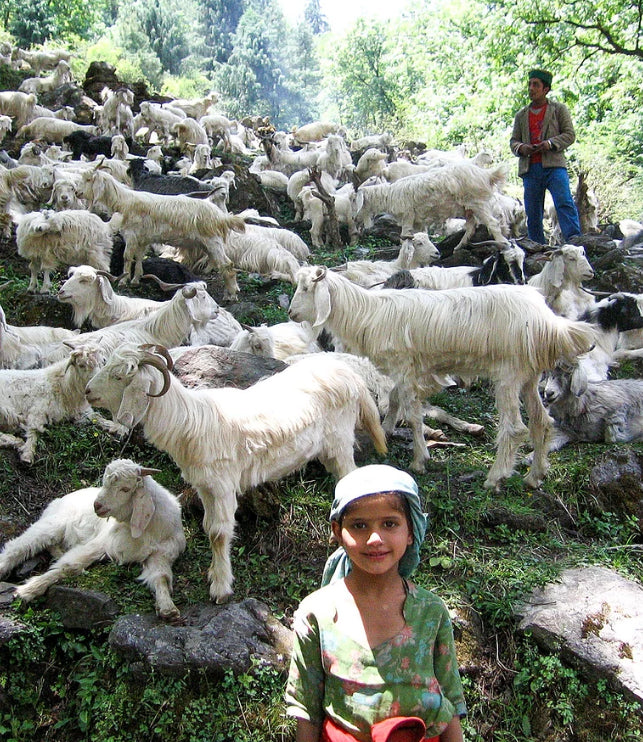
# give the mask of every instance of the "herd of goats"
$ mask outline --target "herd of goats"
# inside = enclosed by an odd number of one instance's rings
[[[217,110],[215,93],[199,99],[138,103],[128,88],[105,89],[98,102],[83,95],[94,122],[77,123],[74,108],[48,109],[38,103],[42,93],[73,84],[67,53],[11,50],[0,45],[1,62],[33,70],[17,91],[0,91],[0,133],[14,148],[0,152],[0,227],[30,266],[29,292],[50,293],[52,270],[70,268],[57,299],[72,306],[74,325],[94,327],[90,331],[10,325],[0,306],[0,446],[15,448],[22,462],[33,463],[39,434],[51,423],[84,419],[122,437],[139,424],[148,442],[169,454],[202,501],[212,557],[208,575],[211,599],[221,603],[233,592],[230,553],[238,495],[257,484],[282,478],[316,458],[336,478],[354,469],[355,429],[366,431],[378,453],[386,453],[386,438],[402,420],[412,429],[412,470],[423,471],[428,455],[426,436],[439,435],[425,424],[425,415],[475,435],[482,427],[453,417],[426,401],[442,388],[483,378],[493,384],[498,420],[495,458],[484,484],[495,491],[512,474],[520,445],[528,438],[533,449],[524,483],[537,488],[547,473],[548,453],[572,441],[629,441],[643,438],[643,380],[608,380],[609,368],[621,359],[643,355],[643,296],[619,293],[598,300],[581,285],[595,275],[581,245],[563,245],[550,252],[541,272],[526,280],[520,238],[525,226],[521,203],[501,192],[505,172],[480,156],[430,150],[414,158],[397,151],[388,133],[350,140],[339,126],[319,121],[282,133],[258,116],[234,122]],[[154,470],[121,458],[106,465],[102,486],[86,488],[54,500],[24,534],[6,543],[0,555],[0,579],[37,552],[48,548],[57,558],[49,569],[16,589],[26,601],[106,555],[118,563],[141,562],[140,578],[155,594],[157,615],[174,620],[180,614],[172,600],[172,564],[186,546],[177,499],[153,479]],[[309,220],[312,250],[336,239],[341,227],[352,243],[383,213],[401,227],[399,256],[393,260],[356,260],[331,268],[314,264],[311,248],[299,235],[251,209],[233,215],[227,208],[236,173],[217,167],[216,151],[251,158],[250,174],[264,190],[290,198],[297,218]],[[237,272],[251,272],[294,285],[288,322],[246,329],[210,296],[201,277],[214,271],[223,278],[225,303],[238,299]],[[192,361],[215,368],[220,349],[279,361],[244,388],[205,383],[195,388],[181,380]],[[463,230],[455,254],[467,247],[477,225],[485,225],[494,239],[491,253],[480,266],[444,267],[427,231]],[[149,273],[176,292],[164,302],[117,294],[114,276],[134,287]],[[322,350],[321,331],[331,338],[335,351]]]

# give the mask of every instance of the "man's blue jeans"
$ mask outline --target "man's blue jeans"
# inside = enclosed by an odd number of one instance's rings
[[[580,226],[578,213],[570,189],[568,173],[566,168],[562,167],[543,168],[541,163],[531,163],[527,173],[523,175],[524,197],[529,239],[541,244],[546,244],[543,228],[543,219],[545,191],[549,189],[555,207],[564,241],[568,241],[570,237],[580,234]]]

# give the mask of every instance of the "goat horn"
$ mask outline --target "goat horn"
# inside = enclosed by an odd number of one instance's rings
[[[100,276],[106,277],[112,284],[116,281],[119,280],[120,277],[112,275],[112,274],[106,271],[100,270],[96,270],[96,274]]]
[[[197,289],[195,286],[189,287],[191,286],[187,285],[183,287],[182,292],[184,298],[189,299],[194,298],[197,293]]]
[[[164,359],[155,354],[148,352],[145,355],[139,362],[139,367],[143,365],[149,365],[155,368],[161,372],[163,376],[163,386],[161,390],[157,395],[149,392],[147,394],[148,397],[160,397],[167,393],[171,385],[171,378],[170,371]]]
[[[159,286],[162,290],[167,291],[177,290],[186,286],[185,283],[170,284],[163,281],[157,276],[153,274],[144,274],[140,277],[143,279],[151,279],[155,281]]]
[[[139,473],[140,477],[149,476],[155,473],[160,473],[162,470],[154,468],[145,467],[141,466],[140,468],[139,466]]]
[[[605,297],[614,295],[614,292],[600,291],[592,290],[585,287],[581,286],[581,290],[591,295],[601,297]]]
[[[157,344],[141,344],[141,349],[153,355],[155,354],[164,358],[166,362],[167,368],[171,371],[174,367],[174,362],[167,348],[164,346]]]
[[[314,282],[320,282],[324,277],[325,279],[327,270],[326,267],[318,267],[316,273],[318,274],[311,280]]]

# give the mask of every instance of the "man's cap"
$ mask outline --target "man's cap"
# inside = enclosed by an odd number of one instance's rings
[[[551,88],[553,76],[549,71],[539,69],[529,70],[528,77],[529,79],[536,78],[540,80],[549,88]]]

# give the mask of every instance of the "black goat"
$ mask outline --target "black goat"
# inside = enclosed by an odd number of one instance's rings
[[[101,155],[107,157],[111,157],[112,136],[95,136],[81,130],[77,130],[68,135],[63,138],[63,142],[69,146],[72,152],[72,158],[78,161],[83,154],[93,160],[96,156]]]
[[[172,284],[180,284],[202,280],[193,273],[184,265],[174,260],[154,256],[143,260],[143,273],[155,275],[164,282]],[[118,233],[113,240],[113,247],[110,262],[110,273],[115,276],[120,276],[124,269],[124,256],[125,242]]]
[[[129,162],[128,173],[132,180],[134,189],[163,195],[186,195],[203,193],[205,197],[214,190],[213,186],[202,182],[192,176],[166,175],[155,173],[150,173],[142,159],[134,159]]]

